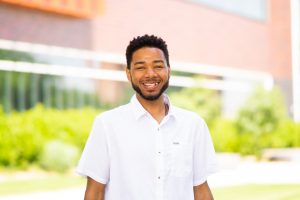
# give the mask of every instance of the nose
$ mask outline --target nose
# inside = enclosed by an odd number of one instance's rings
[[[154,69],[150,67],[148,67],[146,71],[145,77],[146,76],[147,77],[151,77],[156,76],[156,73]]]

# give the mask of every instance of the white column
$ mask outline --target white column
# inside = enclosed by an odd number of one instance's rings
[[[294,121],[299,122],[300,122],[300,34],[300,20],[299,22],[300,15],[299,13],[300,9],[300,0],[291,0],[291,30],[292,58],[292,65],[293,97],[293,117]]]

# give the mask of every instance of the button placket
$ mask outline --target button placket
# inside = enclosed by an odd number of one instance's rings
[[[163,178],[164,174],[163,173],[164,171],[162,151],[163,147],[162,136],[161,128],[159,127],[157,127],[156,130],[157,134],[156,135],[156,143],[157,161],[157,199],[161,199],[163,196]]]

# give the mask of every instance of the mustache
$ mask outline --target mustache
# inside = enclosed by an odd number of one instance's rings
[[[144,79],[140,82],[158,82],[162,79],[156,78],[147,78],[145,79]]]

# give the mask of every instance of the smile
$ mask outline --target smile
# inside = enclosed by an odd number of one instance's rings
[[[143,83],[143,86],[148,89],[152,89],[156,87],[159,83],[160,82],[156,82],[152,83]]]

